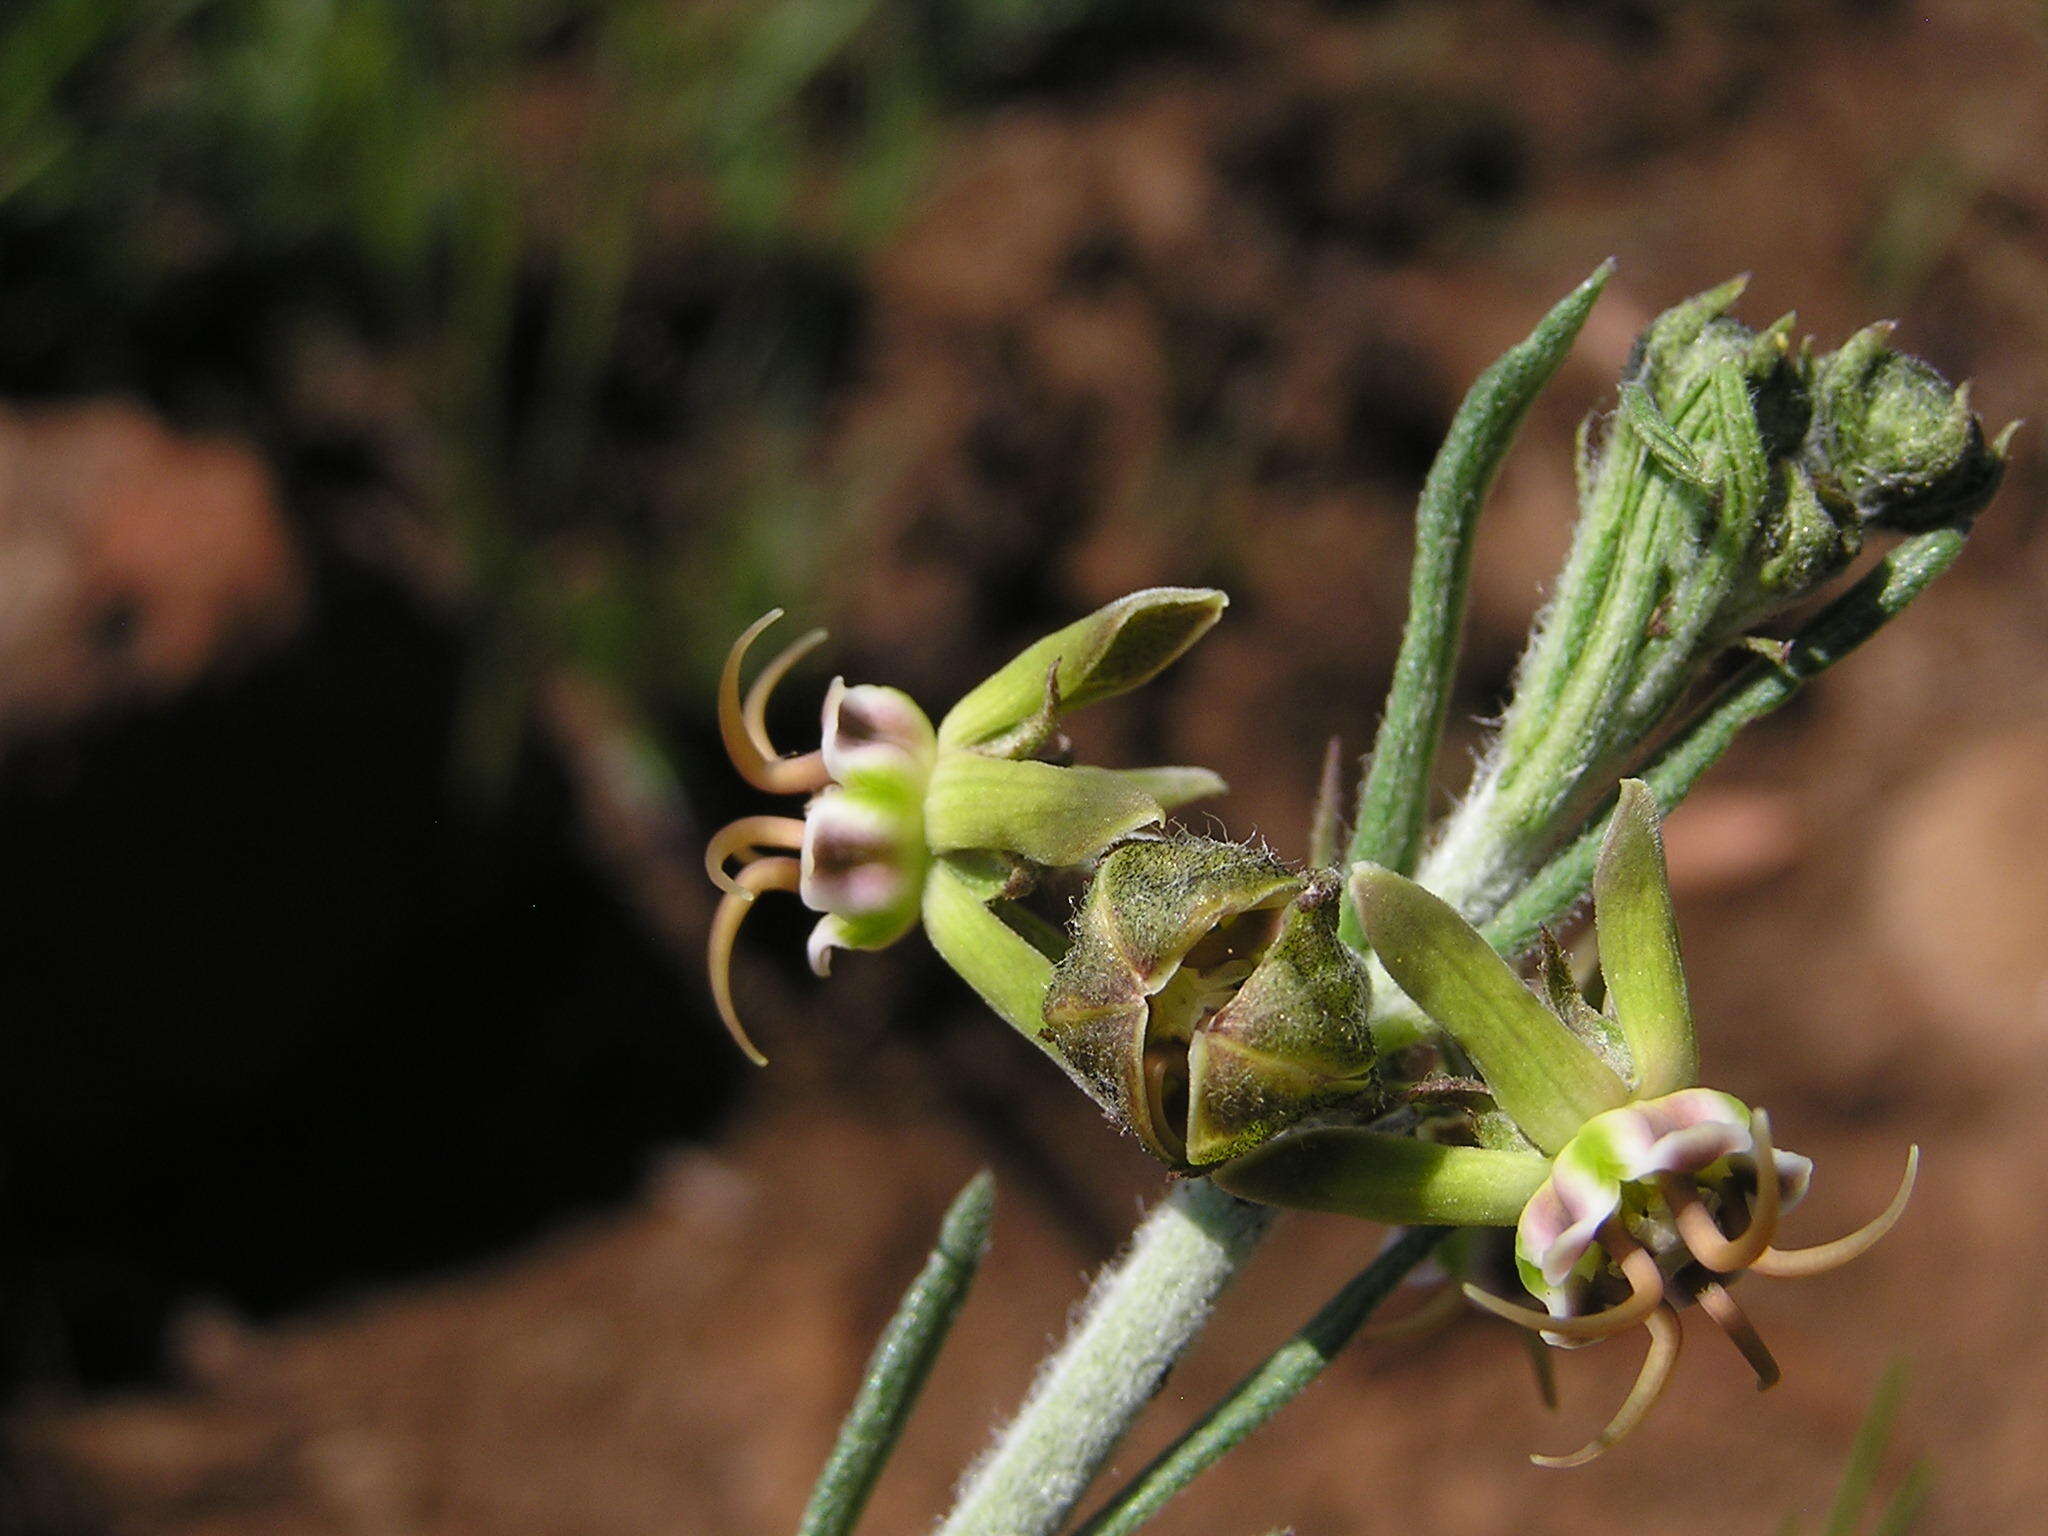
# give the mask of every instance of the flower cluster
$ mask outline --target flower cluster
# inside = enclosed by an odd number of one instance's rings
[[[1476,1070],[1491,1105],[1473,1120],[1471,1145],[1420,1142],[1366,1127],[1323,1127],[1273,1141],[1221,1171],[1217,1182],[1246,1197],[1391,1221],[1513,1226],[1515,1270],[1542,1312],[1466,1284],[1473,1303],[1567,1348],[1643,1325],[1652,1341],[1635,1389],[1607,1427],[1581,1451],[1539,1464],[1576,1466],[1602,1453],[1642,1420],[1667,1382],[1680,1342],[1677,1307],[1695,1301],[1749,1358],[1763,1387],[1778,1379],[1769,1351],[1726,1287],[1744,1272],[1791,1277],[1822,1273],[1859,1256],[1902,1216],[1917,1172],[1917,1148],[1889,1208],[1858,1232],[1812,1249],[1775,1247],[1780,1217],[1807,1192],[1811,1163],[1774,1147],[1766,1113],[1698,1083],[1698,1055],[1670,903],[1656,804],[1644,784],[1624,784],[1604,839],[1594,883],[1594,915],[1608,1006],[1603,1013],[1588,1004],[1553,949],[1541,999],[1460,915],[1415,882],[1371,864],[1354,871],[1351,888],[1375,954]]]
[[[825,637],[812,630],[772,659],[743,696],[740,675],[748,648],[780,614],[772,612],[744,632],[729,653],[720,681],[719,722],[728,757],[747,781],[765,793],[808,797],[801,817],[765,814],[742,817],[715,834],[706,851],[707,870],[724,893],[710,927],[709,968],[716,1005],[733,1037],[757,1064],[765,1061],[746,1034],[730,994],[731,959],[737,934],[756,896],[790,890],[821,916],[807,944],[812,969],[824,976],[834,948],[869,950],[889,945],[923,922],[936,947],[1006,1019],[1035,1035],[1046,962],[1005,916],[1039,869],[1083,864],[1121,837],[1162,822],[1169,810],[1223,790],[1217,776],[1199,768],[1106,769],[1066,765],[1065,713],[1144,684],[1179,657],[1214,624],[1228,600],[1214,589],[1154,588],[1129,595],[1037,642],[964,696],[935,727],[914,700],[894,688],[833,682],[825,695],[820,748],[800,755],[780,755],[765,726],[770,697],[787,672]]]
[[[821,635],[803,636],[740,692],[744,655],[774,614],[742,635],[721,678],[720,720],[733,764],[763,792],[807,796],[802,816],[749,815],[716,835],[706,857],[725,894],[712,923],[710,967],[720,1015],[755,1060],[732,1003],[729,973],[736,932],[759,893],[792,890],[819,915],[808,950],[821,975],[834,948],[878,949],[917,927],[995,1012],[1036,1043],[1164,1165],[1256,1202],[1464,1231],[1448,1248],[1471,1303],[1567,1348],[1642,1326],[1651,1343],[1633,1392],[1588,1446],[1543,1465],[1574,1466],[1605,1452],[1645,1416],[1668,1380],[1680,1346],[1679,1309],[1696,1304],[1772,1385],[1778,1366],[1729,1289],[1742,1275],[1816,1275],[1861,1255],[1900,1219],[1915,1184],[1917,1148],[1886,1211],[1852,1235],[1809,1249],[1779,1247],[1780,1220],[1806,1196],[1812,1164],[1774,1145],[1769,1115],[1703,1083],[1653,796],[1627,772],[1730,646],[1758,650],[1797,685],[1792,652],[1751,629],[1847,567],[1870,529],[1953,550],[2003,475],[2007,438],[1988,441],[1966,397],[1871,327],[1825,356],[1792,344],[1789,320],[1756,332],[1727,317],[1739,281],[1675,306],[1650,324],[1629,362],[1616,410],[1581,442],[1581,518],[1563,574],[1523,657],[1510,705],[1466,795],[1423,848],[1432,751],[1446,704],[1470,515],[1519,415],[1598,295],[1603,268],[1473,388],[1426,492],[1410,637],[1435,656],[1402,655],[1391,734],[1427,736],[1427,750],[1382,733],[1347,869],[1295,869],[1263,848],[1168,831],[1171,810],[1223,786],[1202,768],[1111,770],[1071,764],[1063,714],[1147,682],[1208,631],[1226,599],[1203,588],[1134,593],[1034,644],[933,722],[896,689],[831,684],[818,751],[784,758],[765,730],[770,693]],[[1601,973],[1596,1003],[1546,933],[1535,990],[1473,923],[1523,927],[1497,942],[1513,948],[1584,894],[1589,864]],[[1828,664],[1918,590],[1865,581],[1810,625],[1806,672]],[[1089,875],[1066,931],[1021,903],[1049,868]],[[1333,789],[1317,845],[1335,850]]]

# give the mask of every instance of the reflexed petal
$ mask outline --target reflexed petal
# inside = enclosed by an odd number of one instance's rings
[[[1062,710],[1075,709],[1142,685],[1178,658],[1215,623],[1229,599],[1214,589],[1161,587],[1133,593],[1036,642],[964,696],[940,723],[939,739],[948,746],[970,746],[989,742],[1033,718],[1045,705],[1049,674]]]
[[[1539,1148],[1554,1153],[1563,1147],[1590,1117],[1625,1103],[1629,1096],[1619,1077],[1541,1003],[1483,937],[1440,898],[1395,872],[1368,862],[1355,866],[1350,887],[1369,943],[1401,988],[1470,1055],[1497,1102]]]
[[[1576,1141],[1555,1162],[1550,1176],[1531,1198],[1517,1224],[1516,1256],[1521,1275],[1530,1293],[1548,1301],[1557,1312],[1557,1290],[1577,1270],[1593,1247],[1599,1229],[1621,1204],[1621,1182],[1575,1153]]]
[[[1751,1111],[1730,1095],[1707,1089],[1691,1089],[1631,1105],[1598,1118],[1587,1126],[1579,1138],[1623,1180],[1640,1180],[1659,1173],[1693,1176],[1725,1157],[1752,1151]]]
[[[1532,1154],[1439,1144],[1347,1126],[1314,1127],[1284,1135],[1216,1170],[1210,1177],[1220,1187],[1243,1198],[1290,1208],[1340,1213],[1389,1224],[1437,1224],[1457,1226],[1507,1226],[1514,1222],[1548,1172],[1548,1160]]]
[[[969,751],[943,752],[931,778],[925,804],[925,837],[936,853],[978,849],[1014,852],[1037,864],[1060,867],[1084,862],[1118,839],[1164,818],[1158,802],[1123,776],[1108,770],[993,758]]]
[[[1603,841],[1593,883],[1595,920],[1602,968],[1618,1023],[1633,1062],[1636,1091],[1652,1099],[1695,1083],[1698,1076],[1698,1058],[1672,908],[1655,800],[1641,780],[1626,780]]]
[[[873,775],[922,781],[935,756],[935,733],[926,715],[909,696],[896,689],[875,685],[848,686],[836,678],[827,692],[823,713],[822,751],[825,765],[834,780],[845,785]]]
[[[925,861],[916,818],[856,792],[830,788],[814,798],[805,816],[801,855],[801,898],[812,910],[856,918],[900,908],[915,911],[915,887]]]

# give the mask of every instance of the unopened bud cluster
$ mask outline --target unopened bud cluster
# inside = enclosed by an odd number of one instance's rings
[[[1541,858],[1583,820],[1710,665],[1757,626],[1841,572],[1861,551],[1867,529],[1909,531],[1969,521],[1992,496],[2004,469],[2006,439],[1988,444],[1966,396],[1923,363],[1890,349],[1888,326],[1873,326],[1825,356],[1793,341],[1791,315],[1757,332],[1726,315],[1744,285],[1739,279],[1666,310],[1638,339],[1611,414],[1582,428],[1579,471],[1581,516],[1567,561],[1518,671],[1512,700],[1484,765],[1422,867],[1422,880],[1475,920],[1490,916]]]

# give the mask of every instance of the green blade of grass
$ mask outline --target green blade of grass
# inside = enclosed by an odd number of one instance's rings
[[[1871,1536],[1906,1536],[1913,1526],[1932,1484],[1933,1470],[1930,1464],[1921,1461],[1911,1468],[1871,1529]]]
[[[985,1170],[971,1180],[947,1209],[932,1254],[906,1293],[871,1356],[862,1385],[803,1514],[798,1536],[846,1536],[857,1522],[875,1482],[894,1447],[973,1280],[986,1247],[994,1202],[994,1181]]]

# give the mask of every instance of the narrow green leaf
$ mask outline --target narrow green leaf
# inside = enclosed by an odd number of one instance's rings
[[[1351,889],[1367,941],[1407,995],[1469,1054],[1499,1105],[1540,1149],[1555,1154],[1591,1116],[1627,1103],[1629,1095],[1623,1081],[1540,1003],[1482,935],[1439,898],[1405,877],[1368,862],[1353,870]]]
[[[1308,863],[1311,868],[1329,868],[1335,864],[1343,837],[1343,751],[1340,738],[1333,735],[1327,744],[1314,803],[1308,836]]]
[[[1450,1234],[1447,1227],[1417,1227],[1402,1233],[1279,1348],[1111,1498],[1074,1536],[1125,1536],[1141,1527],[1194,1479],[1282,1409],[1314,1381],[1392,1290]]]
[[[956,749],[941,753],[929,783],[924,808],[926,840],[934,852],[993,850],[1017,853],[1037,864],[1063,866],[1081,863],[1129,832],[1164,819],[1160,803],[1125,775],[1095,767],[1062,767],[1035,761],[1014,761]]]
[[[987,1246],[995,1193],[993,1176],[984,1169],[967,1184],[946,1211],[934,1249],[902,1299],[869,1360],[862,1384],[803,1514],[798,1536],[846,1536],[855,1526],[875,1482],[891,1454],[970,1287]]]
[[[1594,910],[1602,971],[1634,1070],[1634,1086],[1639,1097],[1658,1097],[1698,1082],[1698,1055],[1673,911],[1655,799],[1641,780],[1623,780],[1593,876]]]
[[[1527,1201],[1550,1172],[1550,1159],[1532,1154],[1441,1144],[1349,1126],[1314,1127],[1278,1138],[1215,1171],[1211,1180],[1238,1197],[1286,1208],[1330,1212],[1387,1224],[1437,1224],[1460,1227],[1514,1225]]]
[[[1030,1039],[1038,1042],[1043,1030],[1043,1002],[1053,962],[978,900],[973,880],[954,869],[949,858],[935,859],[928,873],[923,893],[923,920],[927,935],[940,956],[997,1014]]]
[[[1216,622],[1229,599],[1215,589],[1160,587],[1131,594],[1036,642],[962,698],[939,724],[941,745],[970,746],[989,742],[1029,720],[1042,709],[1050,675],[1062,710],[1075,709],[1144,684],[1183,654]]]
[[[1664,415],[1647,389],[1640,382],[1624,381],[1619,388],[1618,396],[1623,414],[1653,459],[1669,473],[1697,490],[1714,490],[1714,481],[1696,453]]]
[[[1607,261],[1544,316],[1533,332],[1481,374],[1469,390],[1430,469],[1418,505],[1408,613],[1391,689],[1364,781],[1349,856],[1352,861],[1371,860],[1404,873],[1413,870],[1421,849],[1434,759],[1445,721],[1459,649],[1476,523],[1497,469],[1531,403],[1561,363],[1614,269]],[[1343,936],[1359,943],[1356,917],[1345,912]]]

